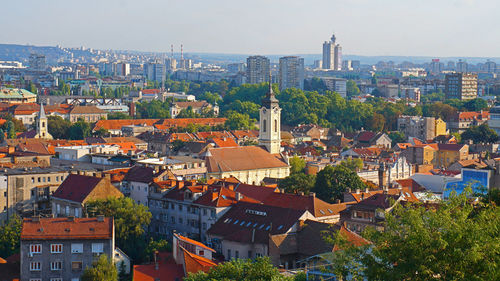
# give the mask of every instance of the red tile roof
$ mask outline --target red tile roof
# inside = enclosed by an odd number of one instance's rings
[[[196,273],[200,271],[207,272],[214,266],[218,265],[217,264],[210,260],[200,256],[192,253],[183,248],[181,248],[183,252],[184,256],[184,262],[186,275],[190,273]]]
[[[357,137],[357,140],[361,142],[369,142],[372,138],[376,136],[376,133],[368,131],[363,131],[365,132],[360,132]]]
[[[96,177],[82,175],[70,174],[63,182],[55,192],[54,191],[53,197],[83,203],[87,197],[100,182],[105,179]]]
[[[64,239],[112,239],[114,229],[113,224],[113,218],[104,218],[102,222],[97,218],[73,218],[73,222],[68,218],[39,218],[37,221],[32,218],[24,218],[21,233],[21,240],[41,240]]]
[[[155,268],[155,264],[134,265],[133,270],[133,281],[176,281],[181,280],[185,277],[184,270],[182,265],[177,265],[169,253],[159,252],[159,259],[158,270]]]
[[[161,119],[125,119],[123,120],[101,120],[97,121],[94,127],[94,131],[96,131],[102,128],[108,130],[119,130],[124,126],[137,125],[141,125],[152,126]]]
[[[207,169],[209,173],[214,173],[234,171],[249,170],[269,168],[279,168],[288,167],[288,165],[273,155],[261,148],[256,146],[244,146],[241,147],[217,148],[209,149],[211,156],[207,157]]]
[[[176,119],[163,119],[154,125],[156,129],[163,130],[167,130],[171,128],[180,127],[186,127],[190,124],[194,124],[208,126],[224,125],[226,118],[178,118]]]
[[[144,89],[140,91],[143,93],[141,94],[158,94],[162,91],[159,89]]]
[[[173,234],[177,236],[177,238],[185,242],[201,247],[207,250],[215,253],[216,251],[200,242],[197,241],[180,235],[178,234]]]
[[[237,147],[238,145],[234,139],[230,138],[215,138],[210,141],[214,143],[216,147]]]

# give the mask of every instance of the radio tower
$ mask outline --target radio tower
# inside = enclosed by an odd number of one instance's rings
[[[183,46],[181,43],[181,50],[180,59],[183,60]]]
[[[173,49],[174,47],[172,43],[171,45],[171,58],[175,57],[174,56],[174,52]]]

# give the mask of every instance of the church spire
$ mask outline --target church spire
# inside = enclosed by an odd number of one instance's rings
[[[46,118],[45,112],[44,110],[43,103],[40,103],[40,107],[39,118]]]
[[[269,87],[265,97],[262,100],[262,105],[267,108],[271,108],[272,105],[278,105],[278,101],[275,96],[272,89],[272,76],[270,71],[269,73]]]

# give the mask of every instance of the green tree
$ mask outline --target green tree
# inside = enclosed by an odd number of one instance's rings
[[[83,281],[116,281],[118,278],[118,274],[117,269],[113,262],[111,258],[104,254],[99,256],[99,259],[92,264],[92,267],[87,267],[84,271],[80,279]]]
[[[444,120],[448,120],[454,115],[457,113],[457,108],[441,102],[436,102],[431,104],[427,104],[423,106],[423,115],[427,117],[431,117],[440,118]]]
[[[5,140],[5,131],[4,133],[3,129],[0,128],[0,144],[4,142]]]
[[[108,114],[108,120],[116,120],[127,119],[131,119],[133,118],[129,115],[125,113],[121,112],[113,112]]]
[[[162,239],[156,240],[152,238],[150,238],[150,239],[147,246],[145,250],[146,261],[150,261],[153,260],[154,255],[155,251],[163,252],[166,251],[171,251],[171,245],[166,240]]]
[[[475,99],[474,99],[467,101],[464,105],[465,108],[470,111],[475,111],[486,110],[488,109],[488,105],[485,99],[477,98]]]
[[[497,141],[498,140],[498,136],[496,132],[494,130],[490,129],[487,123],[484,123],[478,126],[472,126],[462,133],[461,136],[462,141],[471,140],[475,143],[479,143],[483,142],[486,143],[493,143]]]
[[[363,160],[359,158],[348,158],[348,159],[341,161],[339,165],[343,166],[354,172],[360,171],[363,167]]]
[[[12,139],[16,138],[16,133],[13,121],[8,121],[7,124],[7,137],[8,139]]]
[[[47,122],[48,132],[52,135],[54,139],[67,139],[69,135],[69,130],[71,126],[71,122],[59,116],[48,116],[47,118]]]
[[[250,129],[254,129],[256,121],[255,119],[250,118],[248,114],[243,114],[233,111],[227,113],[227,116],[226,114],[227,119],[225,122],[225,127],[229,130]]]
[[[19,252],[20,248],[20,237],[22,225],[22,221],[20,217],[16,215],[12,215],[9,219],[5,224],[0,227],[0,256],[5,258],[11,256],[11,255]]]
[[[292,156],[294,157],[290,158],[289,163],[291,167],[290,166],[290,171],[292,174],[295,173],[303,173],[305,170],[306,165],[306,161],[303,159],[297,156]]]
[[[402,143],[406,142],[406,138],[404,134],[405,133],[403,133],[399,131],[393,131],[395,132],[390,132],[388,135],[389,137],[392,141],[392,146],[393,146],[398,143]]]
[[[315,175],[308,175],[304,173],[298,172],[300,173],[293,173],[289,176],[280,180],[279,183],[279,188],[284,190],[287,193],[299,193],[304,192],[302,193],[308,194],[313,189],[315,181]]]
[[[68,131],[69,135],[69,138],[73,140],[81,140],[91,136],[92,132],[91,125],[83,120],[84,119],[79,119],[79,120],[70,126]]]
[[[200,118],[201,116],[201,115],[193,111],[193,110],[191,106],[187,106],[189,107],[185,109],[182,109],[176,117],[177,118]]]
[[[201,101],[202,100],[206,100],[209,103],[213,105],[218,104],[222,101],[222,99],[219,94],[215,93],[213,93],[208,91],[204,93],[200,96]]]
[[[349,188],[353,189],[365,189],[365,184],[361,180],[359,176],[353,171],[341,165],[336,166],[327,166],[321,171],[317,174],[316,181],[314,187],[312,191],[316,193],[319,198],[327,202],[334,203],[336,199],[343,200],[343,193],[347,191]]]
[[[268,257],[259,257],[254,260],[245,260],[239,259],[233,260],[223,263],[211,268],[208,273],[200,272],[195,274],[191,273],[183,280],[188,281],[214,281],[219,280],[227,281],[231,280],[234,281],[255,280],[253,281],[262,280],[282,281],[289,280],[294,280],[290,277],[286,277],[279,272],[277,268],[272,265]]]
[[[133,199],[126,197],[120,198],[110,198],[106,200],[99,200],[88,202],[86,206],[87,213],[92,216],[97,215],[103,215],[107,217],[114,217],[116,242],[118,247],[127,253],[134,261],[140,261],[145,258],[143,249],[146,247],[146,242],[145,231],[151,220],[152,215],[151,214],[146,206],[135,203]]]
[[[360,94],[360,90],[357,85],[355,81],[351,80],[348,80],[346,84],[346,89],[348,98],[349,97],[356,96]]]

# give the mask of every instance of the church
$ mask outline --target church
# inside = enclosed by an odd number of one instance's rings
[[[36,134],[33,138],[46,139],[53,139],[52,135],[48,132],[48,120],[45,113],[43,105],[43,103],[40,104],[40,109],[38,117],[36,130]]]
[[[205,154],[205,158],[207,165],[207,178],[220,178],[235,177],[243,183],[250,184],[260,185],[264,178],[283,178],[288,176],[290,172],[290,167],[286,159],[280,154],[281,150],[281,138],[280,125],[281,109],[272,89],[272,84],[270,81],[268,91],[262,102],[262,106],[260,110],[259,146],[246,146],[209,149]]]

